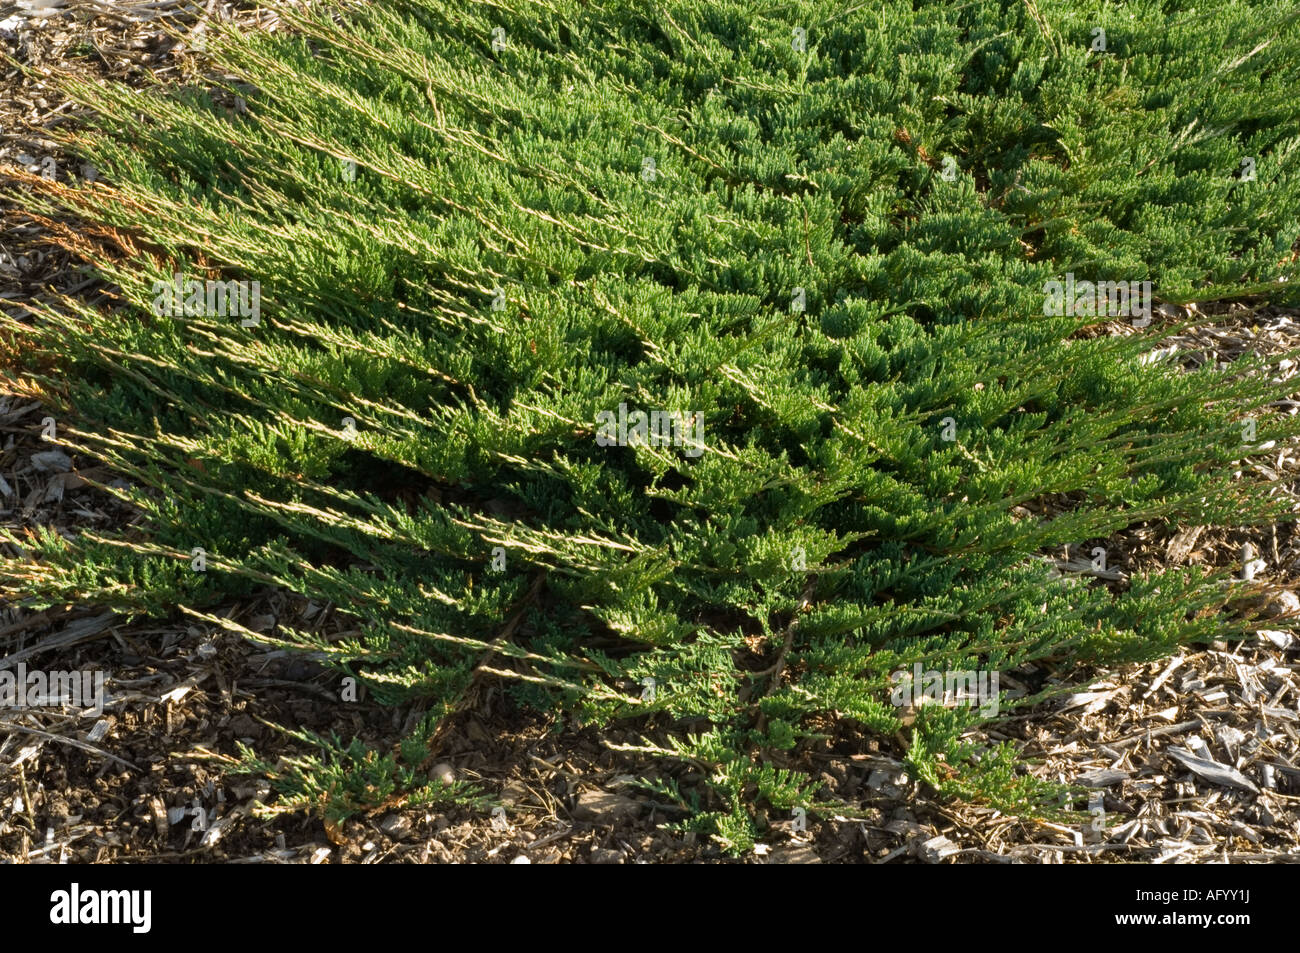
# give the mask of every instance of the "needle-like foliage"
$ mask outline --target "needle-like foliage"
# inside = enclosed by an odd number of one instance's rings
[[[890,702],[896,670],[1009,672],[1032,660],[1105,661],[1155,656],[1186,640],[1224,637],[1247,623],[1223,608],[1240,588],[1196,569],[1070,583],[1041,557],[1146,522],[1234,525],[1279,518],[1285,510],[1240,473],[1245,458],[1297,428],[1267,409],[1284,391],[1261,360],[1195,370],[1150,354],[1189,301],[1294,302],[1300,185],[1300,30],[1289,4],[1210,0],[1092,4],[1074,0],[846,3],[388,0],[284,7],[275,34],[219,32],[208,45],[225,87],[145,91],[70,82],[87,114],[68,144],[100,172],[96,183],[23,184],[30,207],[84,222],[72,244],[116,291],[113,306],[58,299],[6,329],[26,371],[12,383],[58,404],[59,442],[108,460],[130,483],[121,493],[147,516],[137,528],[20,539],[0,575],[5,591],[28,604],[95,603],[131,612],[209,614],[220,601],[271,586],[334,603],[357,620],[344,642],[285,628],[257,636],[316,653],[385,703],[419,701],[428,715],[398,753],[378,757],[342,740],[280,777],[284,792],[343,813],[419,787],[432,740],[477,681],[509,679],[521,703],[569,710],[592,722],[641,718],[646,752],[703,770],[710,786],[690,823],[743,850],[770,811],[817,807],[813,782],[797,770],[799,746],[839,721],[903,740],[913,771],[939,788],[1015,811],[1040,809],[1045,790],[971,730],[992,716],[986,706],[924,706],[916,717]],[[1126,315],[1050,303],[1050,283],[1124,282]],[[236,282],[217,303],[184,282]],[[638,442],[636,412],[656,415]]]

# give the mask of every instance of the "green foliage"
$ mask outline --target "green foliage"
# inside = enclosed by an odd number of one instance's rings
[[[38,208],[77,213],[103,242],[94,266],[121,292],[115,311],[66,300],[11,328],[35,357],[29,376],[63,401],[64,438],[129,474],[145,523],[120,537],[8,539],[25,553],[0,565],[0,585],[32,605],[91,600],[154,614],[275,586],[345,606],[360,633],[339,644],[288,631],[284,644],[320,653],[388,703],[419,699],[431,717],[405,755],[381,756],[344,740],[310,739],[320,753],[289,765],[246,764],[276,776],[291,804],[328,804],[336,816],[421,787],[414,755],[479,677],[516,678],[530,704],[562,706],[590,720],[643,719],[649,753],[704,769],[712,794],[692,804],[668,781],[662,789],[732,850],[753,844],[762,811],[814,806],[815,786],[795,769],[799,748],[833,717],[888,735],[909,731],[911,770],[942,791],[1020,811],[1041,810],[1052,792],[1017,770],[1009,747],[984,750],[967,739],[981,720],[974,708],[928,712],[907,727],[890,701],[890,673],[903,668],[1011,670],[1025,662],[1137,659],[1247,623],[1215,613],[1237,594],[1218,577],[1176,570],[1114,586],[1056,579],[1040,557],[1148,521],[1238,524],[1278,518],[1282,505],[1236,474],[1262,442],[1289,437],[1297,423],[1265,412],[1284,391],[1261,359],[1194,371],[1147,355],[1170,325],[1095,334],[1096,317],[1043,315],[1046,281],[1152,281],[1157,301],[1296,302],[1300,30],[1286,3],[910,3],[601,2],[391,3],[282,9],[285,32],[214,37],[211,54],[232,88],[139,94],[114,85],[70,84],[90,116],[71,145],[100,170],[101,183],[29,199]],[[246,328],[237,315],[157,313],[155,284],[175,276],[260,282],[260,324]],[[683,446],[601,446],[598,415],[620,407],[703,414],[702,454]],[[1071,500],[1060,516],[1019,518],[1013,510],[1048,498]],[[193,546],[209,553],[206,575],[188,570]],[[1107,29],[1107,52],[1089,52],[1093,26]],[[1257,441],[1242,444],[1245,416],[1260,418]]]
[[[361,810],[375,810],[402,805],[466,805],[484,810],[491,802],[466,782],[443,783],[430,780],[417,769],[422,752],[414,750],[426,734],[417,728],[413,738],[402,744],[403,751],[383,755],[354,738],[346,744],[335,735],[325,739],[310,732],[287,732],[308,748],[309,753],[268,763],[241,742],[237,747],[241,760],[230,769],[232,774],[266,776],[281,797],[273,811],[316,809],[327,822],[336,825]]]

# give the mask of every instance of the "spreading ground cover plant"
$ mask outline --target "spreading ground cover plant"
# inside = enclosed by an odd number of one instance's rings
[[[1240,475],[1243,460],[1297,428],[1268,407],[1286,393],[1260,358],[1193,370],[1151,352],[1188,301],[1294,302],[1300,29],[1288,4],[884,3],[501,3],[398,2],[282,8],[283,33],[216,32],[207,43],[225,86],[143,92],[70,81],[69,92],[89,110],[66,144],[98,171],[94,182],[25,180],[18,188],[36,214],[74,213],[84,226],[62,237],[113,289],[112,302],[57,299],[5,327],[9,386],[51,403],[58,443],[105,459],[130,480],[112,489],[146,514],[139,525],[102,533],[10,535],[0,585],[24,605],[96,604],[136,613],[185,614],[237,631],[215,607],[270,586],[332,602],[356,618],[356,634],[340,641],[286,627],[247,636],[313,653],[346,678],[385,703],[419,702],[427,714],[395,752],[373,752],[352,739],[301,736],[313,753],[272,766],[246,750],[241,770],[272,774],[288,804],[318,804],[331,818],[386,802],[473,796],[426,780],[438,733],[482,679],[505,679],[519,703],[575,714],[588,724],[635,718],[666,767],[655,789],[691,809],[685,824],[744,850],[769,814],[817,808],[815,783],[792,767],[800,743],[848,722],[905,742],[910,769],[940,790],[1017,811],[1042,810],[1057,795],[971,729],[1033,699],[984,694],[979,704],[899,706],[900,672],[1001,673],[1044,659],[1056,664],[1155,657],[1188,640],[1228,637],[1250,625],[1246,586],[1192,567],[1125,579],[1061,578],[1041,556],[1069,544],[1089,553],[1120,529],[1145,522],[1233,525],[1282,518],[1286,506]],[[707,792],[682,792],[672,779],[676,765],[706,769]]]

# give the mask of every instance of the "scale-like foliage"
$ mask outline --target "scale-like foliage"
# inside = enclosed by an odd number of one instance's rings
[[[1114,585],[1059,580],[1040,556],[1148,521],[1243,524],[1283,512],[1236,471],[1259,444],[1296,429],[1263,409],[1284,392],[1260,361],[1194,371],[1147,355],[1170,326],[1168,308],[1147,328],[1044,308],[1051,280],[1150,282],[1155,304],[1227,300],[1294,302],[1300,127],[1300,29],[1285,3],[946,3],[528,2],[395,1],[282,9],[283,32],[215,36],[209,52],[231,83],[215,90],[148,91],[70,83],[89,115],[70,144],[100,171],[97,184],[33,186],[32,207],[79,215],[93,264],[120,294],[115,308],[61,300],[9,331],[54,371],[29,375],[60,408],[60,441],[105,458],[132,481],[121,493],[148,516],[140,532],[24,539],[0,580],[30,605],[85,601],[150,613],[205,609],[267,585],[331,601],[356,617],[358,634],[343,643],[284,628],[264,636],[317,654],[388,702],[420,700],[429,714],[397,756],[375,757],[339,740],[288,772],[285,790],[341,813],[419,785],[414,769],[476,678],[513,678],[530,704],[567,706],[589,719],[646,718],[646,752],[705,768],[714,793],[690,822],[743,849],[764,809],[813,808],[814,785],[788,759],[833,716],[906,741],[915,773],[940,788],[1024,811],[1042,803],[1042,788],[1016,771],[1010,749],[979,749],[966,733],[990,715],[972,707],[923,709],[913,722],[891,700],[892,671],[1008,671],[1025,662],[1136,659],[1243,625],[1216,612],[1236,591],[1221,578],[1179,569]],[[257,321],[159,299],[177,275],[259,284]],[[619,410],[676,413],[677,442],[609,446],[606,416]],[[1021,505],[1069,499],[1062,515],[1024,518]]]

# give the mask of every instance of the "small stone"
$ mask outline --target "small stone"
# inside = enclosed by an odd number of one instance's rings
[[[456,779],[454,769],[452,765],[446,762],[442,762],[435,765],[430,772],[430,778],[445,785],[450,785],[454,783]]]
[[[404,815],[390,814],[381,821],[380,827],[383,832],[394,839],[402,839],[411,831],[411,822]]]
[[[593,864],[618,864],[622,862],[623,856],[622,851],[615,849],[607,849],[595,848],[590,853],[590,862]]]

